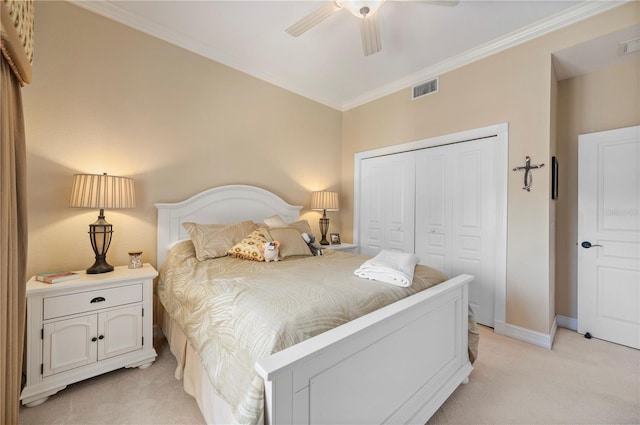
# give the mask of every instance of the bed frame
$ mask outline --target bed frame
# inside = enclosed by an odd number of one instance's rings
[[[258,361],[255,368],[265,381],[265,424],[372,424],[377,423],[424,424],[460,384],[467,382],[472,369],[467,352],[468,310],[468,286],[473,276],[460,275],[434,287],[397,302]],[[287,221],[298,220],[301,207],[290,205],[273,193],[252,186],[232,185],[210,189],[179,203],[158,203],[158,267],[163,263],[171,242],[188,238],[181,223],[190,221],[202,223],[230,223],[248,219],[259,222],[274,214],[279,214]]]

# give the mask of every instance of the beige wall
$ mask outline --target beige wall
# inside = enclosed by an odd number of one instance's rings
[[[273,191],[292,204],[305,206],[304,216],[316,227],[319,213],[308,211],[311,190],[339,189],[342,116],[339,112],[64,2],[38,2],[36,8],[34,82],[23,89],[27,139],[29,227],[28,274],[61,269],[82,269],[92,265],[93,257],[87,234],[89,224],[96,220],[98,211],[68,208],[73,173],[103,173],[133,177],[136,183],[137,209],[106,212],[106,219],[114,225],[114,236],[108,259],[111,264],[119,265],[128,263],[127,250],[143,249],[143,261],[156,264],[156,211],[153,203],[181,200],[206,188],[226,184],[252,184]],[[339,217],[333,213],[331,231],[339,231]]]
[[[557,253],[556,286],[557,314],[577,319],[577,277],[578,207],[578,135],[612,129],[640,125],[640,63],[636,60],[619,65],[611,66],[600,71],[561,81],[559,85],[558,144],[558,157],[560,165],[560,194],[557,204],[557,220],[558,224],[556,246]]]
[[[526,155],[548,164],[553,153],[555,86],[550,53],[637,23],[640,10],[635,2],[440,76],[440,93],[411,102],[408,89],[348,111],[343,114],[219,64],[96,15],[65,2],[38,2],[36,12],[36,54],[33,84],[23,89],[27,129],[29,210],[29,274],[56,269],[89,267],[93,260],[87,236],[88,224],[94,221],[98,211],[68,209],[71,175],[78,172],[115,174],[136,178],[138,206],[135,210],[109,211],[105,214],[116,230],[109,256],[111,264],[126,264],[128,249],[143,249],[143,260],[155,263],[156,239],[156,213],[153,203],[177,201],[211,186],[242,183],[258,185],[281,195],[288,203],[309,206],[310,191],[327,188],[341,190],[341,212],[332,214],[331,231],[340,231],[345,241],[351,240],[353,221],[353,159],[356,152],[505,122],[509,123],[509,168],[522,164]],[[571,316],[570,285],[553,270],[552,252],[569,252],[564,242],[552,243],[554,207],[558,207],[558,228],[565,226],[560,209],[570,181],[561,179],[561,197],[556,206],[549,199],[549,167],[536,173],[533,192],[521,191],[522,174],[509,172],[507,287],[507,323],[547,334],[554,314],[554,296],[558,297],[558,313]],[[557,116],[563,117],[566,90],[564,81],[557,89]],[[562,157],[563,130],[561,117],[558,121],[558,156]],[[580,132],[593,131],[593,119],[580,115],[585,122]],[[316,227],[319,214],[305,210],[303,215]],[[561,157],[562,177],[568,172]],[[553,285],[553,276],[557,276],[557,291]]]
[[[356,152],[507,122],[509,126],[509,169],[522,164],[527,154],[535,162],[550,163],[551,155],[552,76],[551,53],[556,51],[637,23],[639,3],[634,2],[479,61],[440,76],[440,92],[412,102],[409,88],[346,112],[343,117],[342,170],[342,190],[345,200],[353,199],[353,157]],[[522,173],[508,172],[507,302],[506,317],[507,323],[547,334],[552,324],[554,292],[550,256],[552,247],[549,217],[553,208],[550,204],[550,166],[535,173],[535,183],[532,191],[528,193],[521,189]],[[342,212],[342,232],[347,236],[353,232],[353,205],[346,205]]]

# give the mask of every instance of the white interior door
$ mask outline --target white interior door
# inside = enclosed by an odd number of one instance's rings
[[[367,255],[376,255],[383,249],[404,252],[414,252],[415,175],[415,156],[413,152],[397,154],[367,159],[363,161],[361,177],[361,207],[362,219],[360,225],[361,242],[360,253]]]
[[[496,264],[497,246],[496,241],[498,219],[497,208],[497,167],[496,161],[497,137],[419,150],[416,154],[416,253],[421,259],[421,263],[440,270],[452,277],[464,273],[475,277],[469,288],[469,304],[473,308],[477,322],[490,327],[494,327],[495,309],[495,284],[497,277]]]
[[[579,136],[578,269],[578,331],[583,334],[589,332],[592,336],[640,349],[640,171],[640,126],[583,135]]]

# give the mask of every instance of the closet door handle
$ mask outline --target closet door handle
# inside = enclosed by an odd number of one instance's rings
[[[593,247],[602,247],[602,245],[596,244],[592,244],[588,241],[585,241],[581,243],[581,245],[582,247],[587,249]]]

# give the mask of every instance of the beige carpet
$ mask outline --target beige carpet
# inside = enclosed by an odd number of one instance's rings
[[[459,387],[428,423],[433,424],[640,424],[640,351],[595,339],[587,339],[571,330],[559,328],[551,351],[493,333],[490,329],[481,327],[479,355],[470,378],[470,383]]]
[[[429,424],[640,424],[640,351],[594,339],[588,340],[569,330],[559,328],[552,351],[494,334],[490,329],[481,327],[480,352],[469,384],[460,386],[429,422]],[[21,408],[20,423],[24,425],[37,424],[202,424],[203,420],[194,400],[182,391],[181,383],[173,378],[175,364],[164,340],[155,341],[159,357],[153,366],[147,369],[122,369],[69,386],[38,407]]]

